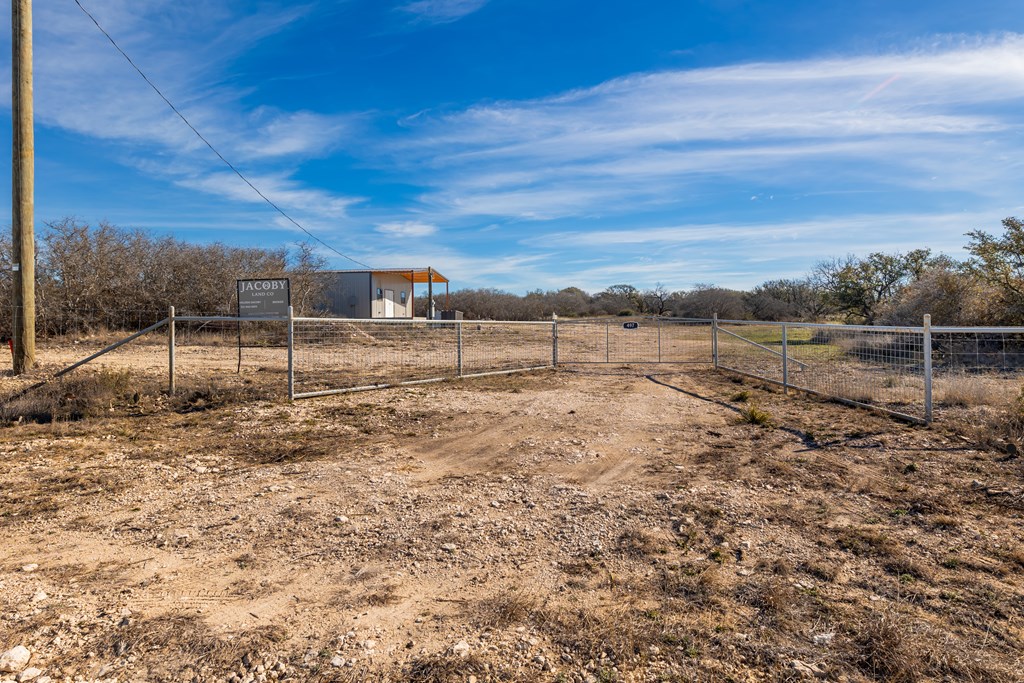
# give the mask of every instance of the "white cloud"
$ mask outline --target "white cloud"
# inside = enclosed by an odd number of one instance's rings
[[[1008,35],[995,39],[949,44],[932,49],[865,57],[834,58],[637,74],[542,99],[484,104],[445,115],[422,114],[403,123],[405,135],[382,144],[391,154],[383,163],[403,168],[430,189],[422,196],[425,205],[438,216],[501,216],[536,219],[632,212],[649,203],[671,201],[684,190],[716,178],[752,182],[820,184],[831,180],[833,187],[870,184],[932,190],[958,190],[990,196],[1008,193],[1021,151],[1019,110],[1024,103],[1024,36]]]
[[[415,238],[431,236],[437,232],[437,227],[434,225],[417,221],[401,221],[381,224],[376,227],[376,232],[390,236]]]
[[[434,23],[449,23],[475,12],[487,4],[488,0],[417,0],[402,6],[398,9],[417,15],[420,19]]]
[[[142,5],[126,0],[85,3],[88,8],[150,78],[208,140],[229,160],[242,167],[255,183],[282,204],[299,209],[291,201],[317,200],[316,213],[337,217],[356,199],[336,197],[285,178],[279,170],[267,171],[268,164],[283,161],[292,163],[326,155],[350,135],[359,117],[331,115],[245,104],[251,91],[225,83],[224,71],[233,59],[266,37],[287,29],[310,10],[306,5],[237,13],[225,3],[180,3],[169,0],[153,0]],[[163,102],[77,7],[55,0],[35,0],[35,109],[37,125],[54,127],[117,144],[112,151],[129,164],[184,186],[243,201],[262,201],[238,179],[219,174],[224,165]]]
[[[290,213],[296,215],[302,214],[327,219],[336,219],[345,217],[350,206],[363,200],[359,198],[339,196],[321,190],[304,187],[299,183],[283,175],[256,175],[249,178],[270,200]],[[236,175],[230,172],[222,172],[182,179],[175,183],[180,186],[224,197],[234,201],[260,203],[264,201]],[[283,226],[293,228],[291,224],[286,222]],[[289,209],[296,206],[296,210]]]

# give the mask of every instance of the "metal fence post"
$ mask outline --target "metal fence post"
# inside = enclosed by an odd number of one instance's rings
[[[457,373],[460,378],[463,374],[463,324],[460,320],[457,324]]]
[[[924,386],[925,420],[926,424],[931,424],[932,420],[932,384],[933,380],[932,373],[932,350],[931,327],[931,318],[930,314],[925,314],[923,321],[923,328],[922,332],[923,336]]]
[[[788,379],[789,375],[788,362],[788,344],[787,325],[782,322],[781,329],[782,359],[782,369],[783,387],[785,395],[789,393],[789,384]]]
[[[175,370],[175,310],[174,306],[170,306],[168,320],[168,391],[169,395],[173,395],[176,391]]]
[[[610,321],[606,321],[606,363],[610,363]]]
[[[712,347],[713,365],[716,370],[719,366],[718,333],[718,314],[713,312],[712,327]]]
[[[287,333],[287,373],[288,395],[289,401],[294,401],[294,323],[293,306],[288,306]]]
[[[557,368],[558,362],[558,319],[557,314],[552,313],[552,366]]]
[[[658,354],[658,363],[662,363],[662,340],[661,317],[659,316],[656,318],[657,322],[657,332]]]

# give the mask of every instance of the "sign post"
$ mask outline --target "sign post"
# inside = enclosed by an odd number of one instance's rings
[[[246,319],[273,320],[289,320],[291,307],[290,294],[290,282],[288,278],[265,278],[261,279],[240,279],[236,281],[237,293],[238,343],[238,363],[237,372],[240,372],[242,356],[242,343],[241,320]]]

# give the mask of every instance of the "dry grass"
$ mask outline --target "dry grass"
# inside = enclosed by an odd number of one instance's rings
[[[937,632],[925,622],[913,619],[894,608],[871,612],[854,622],[851,636],[853,664],[872,679],[894,683],[911,683],[934,680],[964,681],[974,683],[993,683],[1017,680],[1018,672],[992,665],[987,652],[979,652],[949,633]]]
[[[894,683],[914,683],[920,679],[923,673],[922,659],[919,644],[912,634],[908,620],[893,610],[869,614],[858,626],[853,640],[858,668],[876,680],[882,680]]]
[[[681,625],[665,616],[671,611],[627,606],[613,606],[603,609],[583,607],[548,608],[538,613],[538,626],[554,643],[568,650],[572,658],[582,663],[593,659],[597,664],[599,681],[602,674],[609,676],[613,667],[623,672],[642,667],[652,646],[664,648],[686,647],[691,641],[690,633]]]
[[[20,523],[28,519],[38,519],[50,516],[62,509],[82,504],[94,496],[110,496],[122,491],[128,484],[128,480],[120,469],[97,467],[85,468],[73,467],[31,479],[22,479],[17,485],[0,488],[0,526]]]
[[[0,422],[31,422],[46,424],[61,421],[76,421],[95,416],[110,408],[117,402],[139,402],[139,386],[129,370],[102,370],[97,372],[80,372],[28,391],[0,404]]]
[[[849,526],[838,530],[836,537],[836,543],[838,547],[859,556],[874,555],[889,556],[894,554],[897,550],[895,542],[885,532],[869,527],[857,527]]]
[[[658,578],[657,583],[658,590],[667,597],[684,599],[691,604],[708,606],[714,604],[724,590],[725,584],[718,563],[711,562],[701,564],[697,563],[683,565],[676,569],[664,569]]]
[[[628,556],[639,558],[645,558],[655,555],[660,555],[668,552],[668,546],[663,536],[650,530],[632,527],[622,532],[617,540],[617,549]]]
[[[465,658],[446,652],[415,658],[401,673],[399,679],[411,683],[463,683],[473,677],[478,680],[499,681],[522,681],[526,683],[540,679],[540,672],[520,669],[512,670],[503,666],[496,666],[479,656],[471,654]]]
[[[1024,451],[1024,389],[1009,405],[998,409],[986,411],[980,415],[972,415],[966,423],[955,424],[954,428],[968,435],[981,446],[998,450],[1015,457]]]
[[[937,401],[940,405],[963,407],[969,407],[1004,404],[1007,400],[1005,382],[994,381],[988,378],[963,374],[958,375],[944,376],[937,383],[941,389]]]
[[[150,677],[154,680],[189,680],[210,671],[222,671],[237,668],[244,656],[285,641],[288,635],[278,627],[266,627],[225,638],[213,633],[200,619],[189,616],[176,615],[129,622],[110,627],[91,647],[104,659],[112,657],[134,657],[149,662]],[[70,656],[62,658],[67,662],[64,671],[74,671],[75,662],[89,661],[84,652],[72,652]],[[50,664],[63,664],[59,661]]]
[[[524,623],[537,613],[541,602],[536,595],[528,592],[518,585],[512,585],[487,598],[475,604],[471,615],[477,623],[486,628],[503,628]]]

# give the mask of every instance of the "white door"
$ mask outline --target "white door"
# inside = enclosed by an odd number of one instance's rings
[[[395,318],[395,309],[394,290],[386,289],[384,291],[384,318]]]

